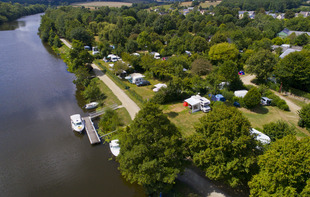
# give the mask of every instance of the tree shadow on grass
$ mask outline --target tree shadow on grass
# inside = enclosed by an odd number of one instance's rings
[[[177,117],[179,114],[175,112],[174,112],[165,113],[168,115],[168,117],[173,118]]]
[[[267,114],[269,111],[269,109],[264,106],[260,106],[262,105],[258,106],[252,109],[250,109],[252,112],[260,114]]]

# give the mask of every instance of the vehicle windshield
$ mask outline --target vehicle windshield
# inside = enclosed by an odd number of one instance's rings
[[[78,126],[82,125],[82,122],[73,123],[76,124],[74,125]]]

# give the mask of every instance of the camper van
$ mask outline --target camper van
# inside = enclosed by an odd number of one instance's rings
[[[271,105],[271,101],[273,100],[266,97],[262,97],[261,100],[261,104],[264,105],[268,106]]]
[[[185,100],[184,101],[184,106],[188,106],[191,109],[192,113],[199,111],[208,112],[211,110],[210,103],[210,101],[206,98],[199,95],[194,95],[189,98]]]

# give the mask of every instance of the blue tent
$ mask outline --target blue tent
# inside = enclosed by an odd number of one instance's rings
[[[242,70],[238,72],[238,75],[245,75],[244,70],[243,72]]]
[[[219,94],[217,94],[216,96],[215,94],[216,101],[220,101],[225,102],[226,100],[226,99],[223,95]]]

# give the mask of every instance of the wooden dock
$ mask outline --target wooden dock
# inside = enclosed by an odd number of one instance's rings
[[[85,123],[85,129],[87,133],[90,143],[93,144],[100,143],[101,141],[94,126],[92,121],[90,117],[84,117],[83,119]]]

